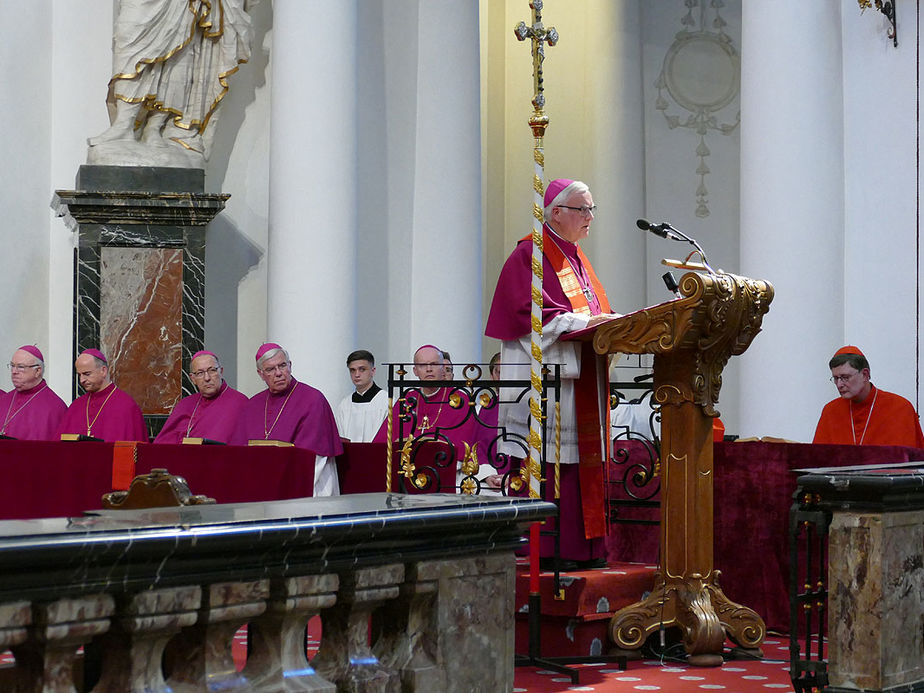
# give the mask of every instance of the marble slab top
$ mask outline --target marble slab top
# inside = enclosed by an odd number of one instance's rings
[[[516,548],[529,524],[556,514],[555,504],[536,499],[438,494],[366,493],[327,498],[307,498],[268,502],[89,512],[82,517],[0,521],[0,599],[47,598],[104,591],[125,591],[227,580],[247,580],[324,573],[399,562],[487,555]]]
[[[0,548],[6,542],[64,534],[70,535],[148,529],[178,528],[187,531],[200,530],[207,533],[211,528],[241,526],[257,523],[295,527],[307,525],[332,528],[345,525],[419,523],[425,518],[445,524],[491,518],[502,521],[527,523],[554,515],[556,511],[553,504],[539,500],[512,497],[451,494],[431,494],[366,493],[322,498],[302,498],[278,501],[169,507],[138,510],[88,510],[83,517],[0,521]]]
[[[915,461],[904,463],[804,469],[798,471],[796,499],[806,493],[814,494],[819,505],[842,509],[885,511],[894,512],[924,508],[924,461]]]

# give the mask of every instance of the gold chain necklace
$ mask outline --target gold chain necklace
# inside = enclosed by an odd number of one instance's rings
[[[430,428],[435,428],[441,414],[445,401],[441,402],[435,418],[431,422],[428,416],[424,415],[418,427],[419,434],[422,435]],[[421,397],[419,402],[427,403],[426,394],[425,396],[421,390]],[[439,389],[435,394],[439,394]]]
[[[298,383],[296,383],[292,388],[286,397],[284,402],[271,426],[267,429],[268,405],[270,394],[268,390],[265,403],[264,422],[264,439],[268,440],[270,435],[278,421],[290,397],[297,387]]]
[[[204,398],[200,392],[199,397],[193,410],[190,416],[189,423],[187,427],[186,437],[190,437],[194,422],[194,418],[199,406]],[[221,397],[225,390],[220,390],[219,394],[213,400],[209,400],[209,402],[216,401]]]
[[[92,436],[91,430],[92,428],[109,399],[116,390],[116,388],[113,383],[112,389],[105,399],[91,422],[89,416],[89,410],[93,392],[88,394],[86,409],[87,436]]]

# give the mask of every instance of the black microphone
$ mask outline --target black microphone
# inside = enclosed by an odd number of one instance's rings
[[[643,219],[638,219],[636,223],[639,229],[649,231],[662,238],[673,240],[688,240],[668,223],[661,223],[655,224]]]
[[[710,267],[704,251],[697,241],[683,232],[676,229],[668,223],[653,224],[645,219],[638,219],[636,223],[641,230],[647,230],[665,239],[687,242],[694,246],[702,258],[702,266],[711,274],[716,274],[714,270]],[[686,258],[689,260],[690,256]]]
[[[636,224],[639,229],[649,231],[662,238],[668,238],[668,231],[669,225],[664,223],[658,224],[654,224],[644,219],[638,219]]]
[[[676,281],[672,273],[669,271],[662,275],[662,279],[666,287],[669,291],[673,293],[676,298],[683,298],[679,291],[679,286]]]

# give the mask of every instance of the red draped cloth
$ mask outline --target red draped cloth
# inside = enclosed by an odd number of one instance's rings
[[[799,469],[867,464],[890,464],[924,459],[924,450],[902,446],[802,444],[759,442],[731,442],[714,444],[714,566],[721,571],[720,583],[725,594],[732,600],[754,609],[763,619],[770,630],[789,632],[789,514]],[[660,530],[657,525],[626,524],[613,522],[607,542],[607,555],[610,562],[636,561],[657,565]],[[630,456],[625,464],[610,463],[611,494],[613,498],[626,499],[628,494],[616,482],[627,478],[631,482],[635,468],[632,461],[648,461],[647,452],[640,443],[617,442],[619,448],[629,448]],[[658,520],[658,509],[622,509],[619,514],[622,518]],[[644,488],[636,488],[633,495],[649,497]]]

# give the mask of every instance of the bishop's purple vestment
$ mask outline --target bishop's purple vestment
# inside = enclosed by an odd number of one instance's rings
[[[246,395],[228,386],[223,380],[222,385],[214,397],[207,398],[198,393],[185,397],[176,404],[164,426],[153,442],[160,444],[180,444],[185,437],[203,438],[228,444],[232,439],[241,410],[248,400]]]
[[[59,438],[58,431],[62,417],[68,406],[56,395],[44,379],[39,384],[28,390],[21,391],[13,390],[0,396],[0,434],[23,440],[55,440]]]
[[[575,388],[582,371],[582,343],[561,339],[565,334],[586,328],[591,316],[605,312],[603,303],[591,280],[592,269],[580,256],[577,245],[562,238],[545,226],[546,236],[562,254],[587,298],[587,313],[575,312],[547,252],[543,257],[543,331],[541,344],[544,364],[561,364],[561,449],[560,554],[563,559],[590,560],[603,555],[605,549],[603,537],[586,538],[578,466],[580,460]],[[529,380],[530,376],[531,340],[531,321],[532,243],[528,238],[520,241],[505,263],[498,280],[485,331],[486,336],[501,340],[501,379]],[[528,399],[507,388],[502,394],[502,401],[509,403],[501,406],[498,423],[509,433],[528,440]],[[512,443],[500,443],[500,451],[516,457],[523,457],[523,448]],[[555,552],[551,537],[543,537],[541,553],[547,557]],[[596,366],[598,378],[605,378],[606,363],[603,358],[587,365],[592,369]],[[551,462],[556,460],[551,435],[546,440],[546,457]],[[547,409],[550,422],[554,412],[554,397],[549,395]],[[554,486],[547,483],[547,494]]]
[[[66,411],[62,419],[58,434],[74,434],[87,435],[110,442],[121,441],[148,441],[147,431],[141,410],[131,396],[110,383],[107,387],[98,392],[84,394],[73,401]]]
[[[445,448],[451,444],[457,471],[464,459],[466,443],[470,448],[478,448],[482,433],[472,410],[468,396],[463,392],[443,387],[428,395],[417,388],[405,391],[405,402],[399,401],[394,404],[392,411],[392,441],[403,441],[410,437],[434,441],[425,450],[437,450],[441,447]],[[375,437],[374,442],[386,442],[388,421],[386,418]],[[457,407],[452,406],[454,402],[452,395],[458,393]],[[426,452],[423,457],[429,457],[430,453]],[[479,451],[479,460],[483,457]]]
[[[292,443],[296,446],[314,452],[316,456],[314,495],[339,495],[339,490],[334,457],[341,454],[343,450],[335,419],[329,403],[321,392],[315,388],[292,378],[286,390],[278,394],[273,394],[267,389],[253,396],[243,405],[231,443],[246,446],[250,440],[274,440]]]

